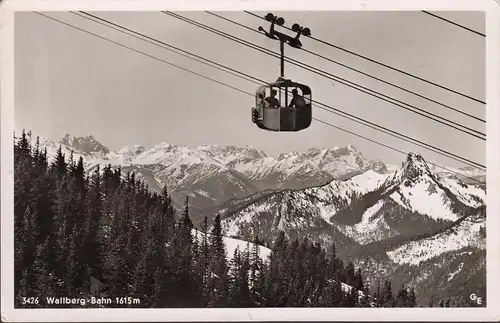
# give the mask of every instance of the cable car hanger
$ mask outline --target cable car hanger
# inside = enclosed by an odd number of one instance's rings
[[[286,34],[279,32],[275,30],[275,23],[279,26],[283,26],[285,22],[284,17],[278,17],[271,13],[269,13],[264,17],[267,21],[271,22],[270,28],[268,33],[262,26],[258,26],[258,30],[263,32],[267,37],[271,39],[280,41],[280,74],[281,78],[284,78],[284,44],[286,43],[290,46],[298,49],[302,49],[302,44],[299,38],[301,34],[307,37],[311,35],[310,28],[300,26],[297,22],[292,25],[292,31],[297,33],[295,37],[292,37]]]
[[[275,82],[258,87],[256,93],[255,100],[255,108],[252,108],[252,122],[256,124],[259,128],[271,131],[279,131],[296,132],[307,128],[310,126],[312,118],[311,103],[311,90],[309,86],[295,82],[289,79],[284,79],[284,44],[286,43],[293,48],[302,49],[302,44],[299,38],[301,35],[310,36],[311,33],[309,28],[300,26],[297,22],[292,25],[292,31],[298,33],[293,37],[275,30],[275,25],[283,26],[285,22],[284,17],[278,17],[269,12],[264,18],[271,23],[269,31],[265,31],[263,27],[259,25],[258,30],[263,32],[269,39],[280,41],[280,76]],[[291,92],[293,97],[289,104],[288,99],[289,88],[294,88]],[[270,96],[265,98],[266,89],[269,89]],[[275,88],[279,89],[279,99],[275,97],[278,91]],[[297,89],[301,90],[302,94],[300,95]],[[284,91],[284,100],[282,100],[282,94]]]

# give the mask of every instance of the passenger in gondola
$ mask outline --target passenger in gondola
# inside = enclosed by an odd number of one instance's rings
[[[306,103],[304,99],[301,95],[298,94],[298,90],[293,88],[292,93],[293,98],[290,102],[289,107],[295,107],[299,109],[302,109],[306,107]]]
[[[270,96],[266,98],[265,99],[266,102],[268,102],[270,107],[275,108],[279,108],[280,106],[279,100],[276,98],[277,92],[275,89],[271,89]]]

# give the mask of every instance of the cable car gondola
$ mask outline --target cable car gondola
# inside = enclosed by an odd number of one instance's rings
[[[263,27],[259,27],[259,31],[263,31],[267,37],[280,41],[281,63],[281,75],[276,82],[264,85],[257,88],[255,96],[255,106],[252,110],[252,120],[259,128],[271,131],[299,131],[309,127],[312,119],[312,109],[311,105],[312,95],[310,87],[306,85],[284,78],[284,44],[286,43],[292,47],[301,49],[302,45],[299,39],[300,35],[310,36],[310,32],[309,28],[304,28],[295,23],[292,27],[292,31],[297,32],[297,36],[293,37],[274,30],[275,23],[282,27],[285,20],[270,13],[266,15],[265,19],[271,22],[270,32],[266,32]]]
[[[290,80],[280,78],[275,82],[267,85],[263,85],[258,88],[256,92],[256,96],[255,108],[252,109],[252,117],[253,121],[260,128],[271,131],[299,131],[310,127],[312,117],[311,108],[311,90],[309,86],[294,82]],[[272,100],[265,100],[272,97],[271,92],[278,93],[278,98],[275,99],[277,104],[272,104]],[[294,96],[299,98],[294,100]]]

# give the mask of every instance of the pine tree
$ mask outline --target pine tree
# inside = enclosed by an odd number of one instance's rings
[[[182,224],[185,228],[190,230],[194,227],[192,222],[189,216],[189,203],[188,196],[186,196],[184,207],[184,212],[182,215]]]
[[[352,262],[348,262],[348,263],[345,269],[345,283],[346,283],[351,286],[356,286],[356,276],[354,266]]]
[[[146,245],[146,249],[142,257],[138,263],[134,275],[133,284],[134,294],[138,296],[143,300],[142,305],[151,306],[159,300],[150,296],[155,296],[156,292],[161,292],[155,283],[156,283],[155,278],[159,280],[157,269],[158,256],[155,252],[156,250],[153,239],[149,239]]]
[[[250,291],[248,287],[248,274],[249,266],[248,259],[245,253],[240,252],[238,246],[234,252],[230,265],[229,275],[230,279],[230,286],[229,291],[228,306],[239,307],[248,307],[251,305],[250,298]]]
[[[201,293],[204,299],[208,299],[209,295],[208,283],[209,279],[210,267],[209,268],[210,262],[209,244],[208,237],[208,223],[207,216],[205,216],[201,229],[202,229],[202,238],[200,255],[200,259],[202,274],[202,289]]]
[[[363,292],[363,296],[361,297],[360,306],[363,307],[371,307],[370,294],[369,288],[368,287],[364,287],[366,288],[361,292]]]
[[[193,306],[198,307],[205,307],[207,302],[207,298],[205,293],[206,289],[204,283],[204,276],[205,272],[202,254],[203,253],[202,244],[199,231],[195,230],[194,235],[192,247],[193,261],[193,271],[191,279],[193,283],[193,287],[196,294],[196,297],[193,303]]]
[[[385,280],[383,289],[381,295],[381,306],[384,307],[393,307],[394,305],[394,298],[393,298],[391,282],[387,280]]]
[[[250,270],[251,270],[249,283],[250,287],[251,301],[254,306],[264,306],[264,281],[265,267],[260,255],[260,249],[259,244],[260,242],[258,236],[255,236],[253,241],[252,248],[250,263]]]
[[[173,262],[173,271],[175,280],[174,287],[175,293],[177,300],[176,306],[183,307],[189,307],[195,300],[194,298],[198,291],[195,289],[197,288],[191,278],[194,273],[193,248],[193,240],[191,222],[189,218],[189,211],[186,206],[185,211],[176,227],[172,242],[172,258],[168,260]]]
[[[417,305],[416,300],[416,296],[415,291],[413,286],[410,290],[409,298],[408,307],[416,307]]]
[[[266,294],[266,305],[272,307],[282,307],[288,305],[288,287],[290,266],[287,265],[287,259],[288,242],[283,231],[279,231],[272,248],[269,258],[269,269],[264,283]]]
[[[434,296],[432,293],[431,298],[428,303],[428,307],[434,307]]]
[[[85,244],[85,252],[86,262],[91,274],[95,277],[102,277],[103,247],[102,214],[102,198],[101,183],[100,168],[98,164],[96,169],[90,180],[89,187],[89,194],[87,210],[88,210],[88,214],[86,217],[85,229],[86,233]]]
[[[166,228],[165,232],[167,236],[166,235],[167,240],[172,234],[175,221],[175,216],[174,209],[171,197],[168,193],[167,187],[163,187],[161,194],[161,213],[163,217],[162,225]],[[186,199],[186,203],[188,202]]]
[[[354,283],[353,287],[360,291],[362,291],[366,288],[364,288],[364,284],[362,276],[361,270],[359,267],[356,271],[355,276]]]
[[[217,214],[214,221],[210,239],[210,250],[211,260],[209,278],[208,282],[209,288],[209,294],[208,307],[224,307],[228,301],[228,295],[229,283],[227,278],[228,270],[226,255],[226,250],[222,236],[222,231],[220,214]]]
[[[405,286],[403,285],[402,285],[396,296],[395,302],[395,306],[398,307],[410,307],[410,301],[408,292]]]
[[[56,176],[60,177],[64,176],[67,170],[67,165],[65,159],[65,155],[62,153],[62,149],[60,145],[57,151],[57,153],[56,158],[52,166],[52,167],[56,174]]]
[[[37,252],[36,259],[33,265],[33,284],[30,290],[30,294],[38,296],[40,300],[45,297],[52,296],[56,296],[54,287],[55,279],[53,272],[50,270],[49,261],[49,240],[42,244],[37,247]],[[42,300],[42,306],[47,305]]]
[[[31,209],[28,205],[23,215],[22,222],[22,227],[23,231],[15,234],[20,234],[16,247],[19,248],[18,258],[15,263],[15,269],[16,275],[23,276],[22,284],[17,285],[17,291],[26,290],[30,290],[34,288],[34,267],[32,264],[37,260],[37,245],[35,240],[36,228],[34,224],[35,220],[31,211]]]
[[[331,284],[331,288],[329,291],[331,294],[331,301],[328,305],[333,307],[337,307],[341,306],[343,302],[344,294],[342,288],[341,283],[337,281],[333,281]]]

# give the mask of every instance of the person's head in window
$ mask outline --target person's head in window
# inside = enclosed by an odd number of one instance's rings
[[[280,106],[280,102],[279,101],[276,97],[277,93],[277,90],[273,89],[271,89],[270,94],[270,96],[265,99],[269,104],[272,107],[278,107]]]

